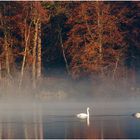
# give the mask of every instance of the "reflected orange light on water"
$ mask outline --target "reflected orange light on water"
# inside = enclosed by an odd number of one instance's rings
[[[114,117],[110,118],[104,117],[93,117],[90,121],[90,126],[87,126],[86,121],[77,120],[77,118],[73,119],[73,117],[70,118],[60,117],[60,121],[58,117],[54,118],[47,118],[47,116],[46,115],[44,119],[42,113],[40,112],[37,113],[41,114],[32,118],[32,121],[28,121],[24,118],[22,118],[22,121],[18,122],[12,122],[13,120],[9,118],[6,123],[4,120],[0,120],[1,121],[0,126],[0,139],[18,139],[22,138],[27,139],[38,139],[55,138],[68,139],[66,138],[79,139],[107,139],[112,138],[110,139],[119,138],[129,138],[129,136],[131,136],[135,137],[136,132],[134,131],[133,135],[128,133],[134,130],[133,129],[131,130],[133,127],[135,131],[137,128],[134,123],[140,123],[136,120],[132,120],[132,118],[124,118],[118,119],[120,118]],[[125,122],[126,119],[130,122],[131,120],[135,122],[133,122],[129,124]],[[48,120],[46,122],[45,118],[46,119]]]

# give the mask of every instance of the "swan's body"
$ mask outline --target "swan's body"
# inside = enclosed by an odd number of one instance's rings
[[[79,113],[81,114],[77,114],[77,117],[83,119],[87,118],[88,116],[88,115],[84,113]]]
[[[134,118],[135,117],[139,119],[140,119],[140,112],[138,112],[134,114]]]
[[[77,117],[81,119],[89,118],[89,106],[87,109],[87,113],[83,113],[77,114]]]

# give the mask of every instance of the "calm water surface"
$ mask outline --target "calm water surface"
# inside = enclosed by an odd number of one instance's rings
[[[51,138],[59,139],[58,138],[64,139],[67,138],[80,138],[78,139],[87,138],[129,138],[133,139],[140,138],[140,120],[136,119],[131,116],[91,116],[90,119],[90,124],[88,127],[86,120],[80,120],[74,116],[45,116],[45,115],[41,117],[36,117],[25,119],[23,119],[13,120],[9,118],[9,120],[0,122],[0,137],[3,138],[15,138],[13,139],[20,138],[46,138],[44,139]]]
[[[51,109],[49,105],[42,105],[46,108],[39,107],[39,108],[33,105],[24,104],[23,106],[15,105],[13,103],[9,105],[2,104],[0,110],[0,138],[13,139],[18,139],[25,138],[29,139],[33,138],[34,139],[38,138],[51,139],[53,138],[58,139],[58,138],[63,139],[77,139],[96,138],[100,139],[107,138],[114,138],[118,139],[121,138],[123,139],[128,138],[135,139],[140,138],[140,119],[134,118],[131,114],[139,111],[139,104],[134,105],[129,103],[129,107],[128,105],[115,104],[112,109],[109,102],[109,106],[106,107],[102,105],[99,106],[98,104],[94,105],[90,104],[91,109],[90,114],[90,126],[87,125],[87,120],[81,120],[76,117],[76,113],[85,112],[87,105],[82,106],[81,103],[77,108],[75,104],[70,104],[68,107],[63,104],[56,105],[51,104]]]

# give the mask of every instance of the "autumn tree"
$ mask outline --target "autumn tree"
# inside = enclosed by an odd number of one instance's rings
[[[84,2],[70,3],[71,8],[69,12],[73,14],[69,15],[68,24],[72,24],[72,28],[68,35],[69,37],[65,44],[68,53],[71,59],[71,66],[72,74],[77,76],[83,73],[91,74],[95,74],[103,76],[107,75],[112,77],[114,79],[116,72],[117,68],[118,70],[119,65],[122,65],[123,57],[123,51],[125,50],[126,44],[125,44],[123,36],[124,36],[123,32],[120,30],[119,25],[121,21],[119,19],[118,13],[113,13],[113,10],[112,3],[106,2],[97,1],[95,2]],[[121,9],[121,10],[122,11],[127,9]],[[123,17],[124,19],[122,20],[127,20]]]
[[[32,67],[32,81],[34,89],[36,87],[36,83],[37,81],[39,82],[41,78],[41,72],[42,64],[41,66],[42,60],[42,49],[41,34],[42,30],[41,29],[41,25],[43,22],[47,22],[48,17],[47,12],[47,10],[43,7],[41,2],[20,2],[20,5],[21,3],[23,7],[22,14],[22,20],[23,18],[21,25],[22,25],[21,30],[22,28],[22,37],[24,40],[23,46],[24,50],[22,54],[23,54],[23,58],[21,70],[21,76],[19,84],[19,88],[22,84],[24,73],[25,65],[27,65],[27,64]]]
[[[2,31],[4,34],[2,41],[3,43],[3,49],[5,53],[1,53],[5,55],[5,66],[8,76],[10,73],[10,69],[11,67],[9,62],[13,60],[10,57],[14,55],[16,61],[16,57],[17,58],[22,58],[22,61],[20,60],[21,69],[19,83],[19,87],[21,87],[26,67],[27,67],[28,65],[30,70],[30,65],[32,65],[32,76],[33,86],[35,87],[36,80],[41,78],[41,61],[42,63],[41,57],[42,59],[41,52],[42,47],[41,42],[41,26],[42,22],[46,22],[48,17],[48,16],[46,12],[48,11],[42,6],[41,2],[14,2],[14,4],[11,2],[3,2],[5,3],[1,3],[1,25]],[[19,59],[15,62],[19,63]]]
[[[1,37],[1,58],[3,62],[2,64],[1,62],[1,69],[5,69],[3,70],[6,75],[10,78],[11,78],[12,74],[13,70],[12,72],[12,68],[14,65],[14,58],[15,60],[14,53],[14,49],[13,44],[16,44],[17,41],[15,36],[13,35],[15,31],[14,21],[15,17],[15,13],[14,13],[15,11],[10,12],[12,13],[8,12],[12,9],[10,3],[8,2],[1,2],[0,13],[0,19],[1,23],[0,21]]]
[[[36,80],[40,80],[41,76],[41,64],[42,60],[41,57],[42,59],[41,52],[41,26],[42,22],[47,22],[49,16],[47,15],[47,11],[43,6],[41,3],[42,2],[35,2],[33,3],[32,16],[32,20],[34,24],[34,37],[33,46],[32,55],[33,57],[32,72],[33,86],[35,89],[36,85]]]
[[[40,83],[42,72],[42,63],[47,66],[44,68],[48,71],[49,66],[55,65],[57,60],[57,67],[62,64],[63,69],[69,74],[70,74],[75,78],[86,76],[96,75],[103,79],[107,76],[112,78],[113,81],[125,75],[125,80],[129,76],[133,77],[134,84],[138,79],[136,73],[139,73],[140,66],[139,62],[140,58],[139,39],[140,36],[139,31],[139,25],[140,21],[139,18],[140,14],[139,13],[140,7],[139,2],[109,2],[105,1],[71,2],[52,1],[48,2],[45,1],[41,2],[37,1],[33,2],[26,1],[22,2],[17,1],[15,2],[0,2],[0,79],[6,77],[13,79],[18,70],[18,86],[21,87],[24,85],[26,73],[29,72],[29,78],[34,88]]]

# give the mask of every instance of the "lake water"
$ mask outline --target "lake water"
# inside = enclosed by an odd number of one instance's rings
[[[73,139],[100,138],[118,138],[116,139],[123,138],[129,138],[133,139],[140,138],[140,120],[135,119],[131,116],[91,116],[90,119],[90,125],[88,126],[86,122],[86,120],[80,120],[73,116],[44,116],[43,120],[39,120],[39,118],[34,119],[25,121],[25,120],[12,121],[2,122],[0,124],[0,138],[11,138],[15,139],[26,138],[30,139],[31,138],[43,138],[48,139],[46,138],[53,139],[51,138],[59,139],[57,138],[64,139],[69,139],[69,138]]]
[[[138,104],[135,106],[131,104],[125,106],[119,103],[120,104],[109,106],[105,106],[96,104],[96,106],[88,103],[91,109],[90,114],[90,126],[87,125],[87,120],[81,120],[76,117],[76,113],[85,112],[87,104],[85,102],[83,106],[81,104],[77,105],[73,103],[66,106],[60,103],[50,107],[50,105],[45,105],[37,107],[39,105],[32,106],[27,104],[23,106],[11,105],[11,109],[6,105],[1,108],[0,117],[0,138],[7,138],[5,139],[11,138],[15,139],[28,138],[26,139],[34,138],[34,139],[38,138],[51,139],[53,138],[58,139],[58,138],[63,139],[87,139],[94,138],[92,139],[114,138],[118,139],[120,138],[124,139],[127,138],[135,139],[140,138],[140,119],[134,118],[131,114],[139,110]]]

